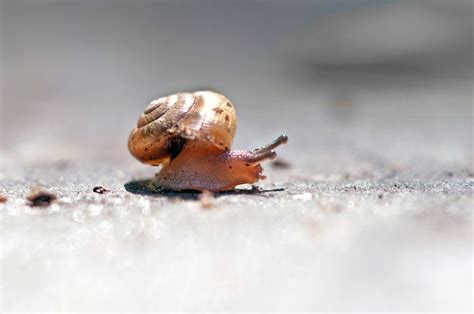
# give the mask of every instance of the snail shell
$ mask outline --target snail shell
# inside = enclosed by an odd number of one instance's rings
[[[197,140],[204,145],[208,144],[222,151],[230,150],[236,129],[236,116],[234,106],[225,96],[211,91],[200,91],[192,93],[179,93],[157,99],[149,104],[139,119],[136,127],[131,132],[128,143],[129,149],[133,156],[146,164],[157,165],[174,158],[180,151],[184,142],[188,140]]]

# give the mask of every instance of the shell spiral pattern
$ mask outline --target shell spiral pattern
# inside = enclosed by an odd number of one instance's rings
[[[211,91],[199,91],[192,93],[179,93],[157,99],[153,101],[146,107],[144,112],[139,119],[137,125],[130,134],[128,142],[128,147],[133,156],[145,163],[153,165],[158,165],[174,158],[185,142],[191,140],[196,141],[201,145],[210,145],[221,151],[226,151],[231,148],[236,128],[236,116],[234,106],[225,96]]]

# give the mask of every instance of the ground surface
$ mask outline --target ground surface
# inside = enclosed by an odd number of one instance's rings
[[[280,150],[282,158],[290,163],[287,169],[265,165],[268,179],[258,184],[260,191],[244,186],[237,191],[217,195],[211,208],[202,208],[196,194],[159,193],[148,179],[153,177],[154,169],[140,165],[124,152],[121,158],[64,159],[60,161],[35,163],[10,160],[10,166],[4,168],[0,192],[8,196],[8,203],[0,204],[1,232],[2,308],[12,310],[157,310],[366,310],[469,310],[471,303],[473,173],[468,162],[458,155],[449,160],[450,152],[470,147],[462,141],[439,143],[449,149],[445,156],[426,157],[415,145],[418,136],[406,131],[406,125],[397,133],[411,149],[401,153],[395,152],[402,147],[386,147],[376,141],[387,141],[384,135],[367,133],[358,140],[346,139],[331,131],[331,139],[315,135],[323,143],[312,148],[303,146],[305,129],[292,126],[289,144]],[[50,207],[34,208],[26,205],[25,197],[31,186],[45,186],[59,198]],[[438,124],[425,130],[449,137],[446,127],[441,133]],[[91,190],[99,184],[111,191],[99,195]],[[463,130],[468,124],[459,123],[449,131]],[[260,143],[268,141],[259,136],[255,141]],[[379,153],[372,146],[385,147]],[[422,163],[416,160],[425,156]]]

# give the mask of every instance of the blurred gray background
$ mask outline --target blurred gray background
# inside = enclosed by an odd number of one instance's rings
[[[472,310],[473,62],[473,5],[471,0],[370,0],[242,1],[0,0],[0,119],[0,192],[10,197],[8,203],[2,205],[2,310],[339,310],[404,310],[435,311]],[[249,195],[222,196],[217,199],[217,210],[204,213],[195,201],[129,194],[123,185],[131,180],[152,177],[155,170],[132,159],[126,148],[128,134],[146,105],[153,99],[175,92],[212,88],[232,100],[239,116],[235,147],[253,149],[286,132],[291,142],[277,151],[291,168],[280,171],[265,164],[268,179],[259,185],[267,189],[284,188],[268,198]],[[60,201],[45,211],[26,207],[24,196],[33,185],[44,185],[60,196]],[[91,194],[91,187],[102,184],[112,190],[107,198]]]
[[[318,154],[334,145],[330,137],[370,145],[384,140],[391,156],[399,151],[439,162],[447,161],[468,162],[472,111],[472,2],[461,0],[371,1],[367,0],[307,1],[127,1],[48,1],[8,0],[1,3],[2,110],[2,152],[15,159],[33,160],[68,157],[84,158],[97,155],[111,155],[117,158],[129,157],[125,146],[127,134],[148,102],[154,98],[176,92],[207,88],[222,92],[236,104],[239,118],[238,143],[247,146],[254,145],[252,134],[259,132],[266,141],[282,132],[288,133],[294,141],[318,148]],[[83,147],[103,147],[84,151]]]

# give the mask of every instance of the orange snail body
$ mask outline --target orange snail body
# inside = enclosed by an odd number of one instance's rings
[[[146,108],[129,136],[128,147],[131,154],[141,162],[152,165],[161,165],[162,169],[157,175],[157,183],[164,188],[174,190],[207,190],[215,192],[229,190],[240,184],[253,183],[264,178],[260,164],[263,160],[275,158],[276,154],[273,149],[282,144],[287,142],[287,138],[284,134],[270,144],[258,149],[250,151],[238,150],[230,150],[236,129],[236,116],[233,104],[223,95],[210,91],[199,91],[192,93],[178,93],[152,101]]]

